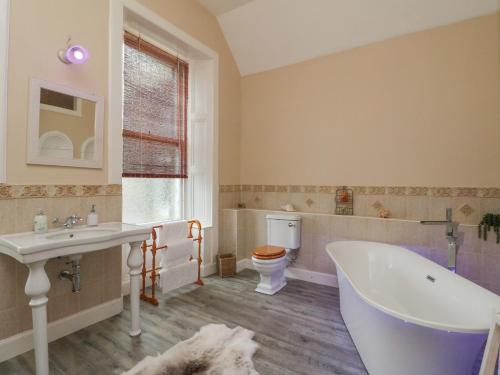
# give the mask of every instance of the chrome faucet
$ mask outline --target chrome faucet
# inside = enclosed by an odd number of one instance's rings
[[[456,270],[456,264],[457,242],[457,236],[455,228],[456,228],[458,224],[453,222],[452,217],[452,209],[447,207],[446,212],[446,220],[442,221],[424,220],[419,222],[424,225],[446,225],[446,230],[445,234],[448,241],[448,269],[453,272],[457,271]]]
[[[63,228],[65,229],[69,229],[73,228],[73,226],[83,221],[83,218],[79,217],[79,216],[75,214],[70,216],[69,216],[62,225]],[[58,218],[55,218],[52,222],[55,224],[59,224],[60,222]]]

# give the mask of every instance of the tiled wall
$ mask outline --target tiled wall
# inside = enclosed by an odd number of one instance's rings
[[[298,213],[302,218],[302,245],[295,267],[325,273],[335,273],[335,269],[324,249],[328,242],[341,239],[368,240],[402,245],[422,255],[443,265],[447,264],[447,245],[443,226],[423,226],[416,220],[425,219],[443,219],[446,207],[454,207],[454,219],[460,222],[459,230],[458,273],[495,292],[500,295],[500,244],[495,243],[495,236],[491,235],[486,242],[478,238],[477,225],[482,214],[487,212],[500,213],[500,189],[457,189],[447,188],[441,189],[421,188],[420,195],[409,195],[416,192],[411,188],[401,188],[396,196],[392,188],[355,188],[355,216],[343,216],[333,215],[334,205],[334,187],[327,193],[316,187],[301,187],[299,192],[291,191],[290,187],[286,187],[286,191],[264,191],[265,187],[259,188],[225,187],[220,188],[221,213],[221,251],[237,253],[238,259],[249,258],[253,248],[266,243],[266,229],[265,214],[278,209],[280,205],[291,202],[299,209]],[[396,218],[382,219],[375,217],[378,211],[371,207],[376,201],[391,211]],[[234,209],[240,203],[246,204],[247,209]],[[307,200],[313,200],[313,204],[308,205]]]
[[[453,208],[455,220],[461,223],[478,224],[484,214],[488,212],[500,213],[500,188],[460,188],[438,187],[411,187],[356,186],[350,187],[354,193],[354,216],[376,217],[381,207],[389,210],[391,218],[416,220],[429,219],[443,219],[445,214],[445,208],[449,207]],[[222,208],[233,208],[242,203],[248,208],[279,210],[283,205],[290,203],[294,205],[297,211],[316,213],[333,213],[335,209],[335,190],[341,187],[330,186],[265,185],[221,185],[220,190],[220,200]]]
[[[51,221],[55,216],[63,219],[75,213],[85,218],[92,204],[95,204],[101,222],[121,221],[121,185],[91,186],[60,185],[56,186],[16,186],[0,185],[0,234],[28,231],[32,230],[33,218],[38,209],[43,209]],[[48,295],[48,320],[53,321],[117,298],[121,297],[121,247],[90,253],[83,256],[81,266],[81,294],[72,294],[70,281],[60,281],[57,277],[60,271],[68,268],[67,259],[55,259],[48,262],[45,267],[51,283],[51,289]],[[29,300],[24,293],[24,288],[28,274],[28,268],[7,256],[0,254],[0,340],[31,328],[31,310],[28,305]]]

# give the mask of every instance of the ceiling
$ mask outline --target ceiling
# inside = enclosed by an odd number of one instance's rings
[[[212,13],[216,16],[220,15],[242,6],[254,0],[198,0],[199,4],[200,3]]]
[[[493,12],[498,9],[498,0],[260,0],[197,0],[217,17],[240,71],[243,76],[268,70],[405,34],[455,22]]]

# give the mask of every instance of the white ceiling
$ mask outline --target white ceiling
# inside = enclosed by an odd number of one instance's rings
[[[498,0],[197,0],[216,15],[242,75],[247,75],[279,67],[405,34],[455,22],[493,12],[498,9]]]
[[[212,13],[216,16],[218,16],[224,13],[228,12],[245,4],[254,0],[198,0],[199,4],[200,3]]]

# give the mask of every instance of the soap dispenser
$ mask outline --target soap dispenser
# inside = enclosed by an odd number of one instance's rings
[[[34,232],[38,234],[47,233],[48,229],[48,224],[47,217],[42,209],[40,209],[37,214],[34,218]]]
[[[95,205],[93,203],[90,213],[88,214],[87,221],[87,225],[90,226],[97,226],[98,224],[98,214],[97,214],[95,209]]]

